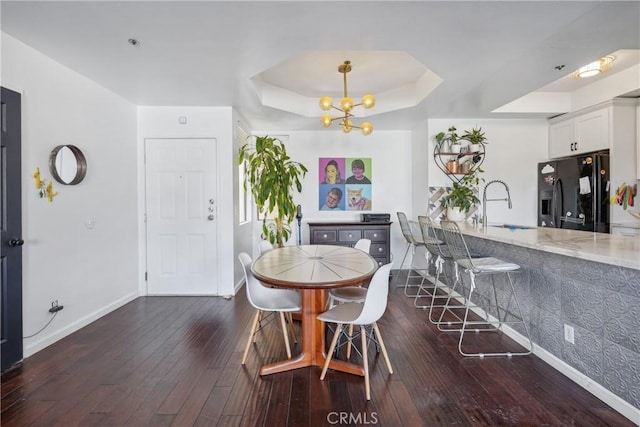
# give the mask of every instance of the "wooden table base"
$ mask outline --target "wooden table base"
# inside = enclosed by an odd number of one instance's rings
[[[325,341],[325,327],[324,322],[318,321],[317,316],[324,311],[325,299],[325,291],[321,289],[301,289],[302,303],[302,312],[301,316],[302,330],[302,351],[297,357],[263,366],[260,370],[260,375],[267,375],[286,371],[311,366],[316,366],[323,367],[326,360]],[[331,369],[349,373],[357,375],[364,376],[364,370],[363,366],[332,358],[329,367]]]

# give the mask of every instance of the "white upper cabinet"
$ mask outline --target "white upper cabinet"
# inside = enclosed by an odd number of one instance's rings
[[[609,106],[598,110],[563,119],[551,119],[549,129],[549,158],[555,158],[565,157],[609,148],[610,144],[609,137]]]

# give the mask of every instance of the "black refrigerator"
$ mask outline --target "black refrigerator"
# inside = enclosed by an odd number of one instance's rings
[[[538,164],[538,226],[609,233],[610,228],[609,221],[610,216],[609,189],[609,151],[605,150],[551,161]]]

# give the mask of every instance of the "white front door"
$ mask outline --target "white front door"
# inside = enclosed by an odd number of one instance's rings
[[[188,139],[145,139],[147,278],[147,291],[149,295],[218,295],[216,239],[217,235],[216,160],[216,139]]]

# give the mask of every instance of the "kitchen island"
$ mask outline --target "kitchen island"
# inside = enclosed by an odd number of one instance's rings
[[[469,247],[472,251],[514,262],[521,266],[521,273],[515,276],[514,284],[534,345],[534,353],[552,365],[636,423],[640,424],[640,317],[637,312],[640,305],[640,238],[571,230],[536,227],[479,227],[470,223],[458,223]],[[506,300],[507,290],[499,277],[477,276],[476,281],[479,285],[474,294],[473,302],[478,305],[486,305],[483,300],[489,298],[488,286],[481,286],[482,281],[496,280],[500,300]],[[565,340],[565,325],[574,328],[574,344]],[[521,343],[523,330],[506,330],[507,334]]]

